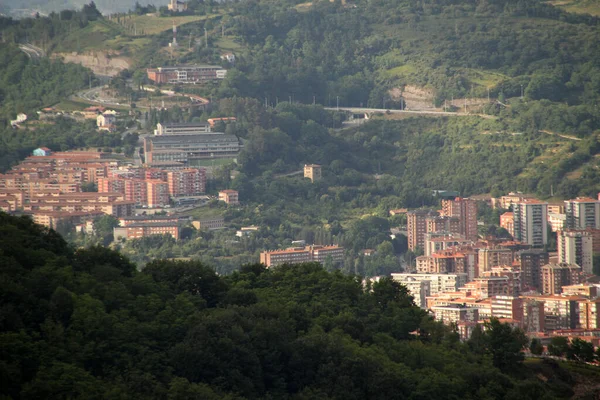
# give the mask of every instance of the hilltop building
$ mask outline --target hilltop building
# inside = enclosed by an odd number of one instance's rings
[[[323,264],[329,257],[333,263],[339,263],[343,261],[344,255],[344,248],[336,245],[330,246],[325,246],[313,245],[304,247],[290,248],[283,250],[265,251],[260,253],[260,262],[268,267],[284,264],[296,264],[310,262],[318,262]]]
[[[320,165],[312,164],[305,164],[304,167],[304,177],[309,179],[314,183],[315,181],[320,180],[322,176],[321,173],[321,167]]]
[[[169,11],[178,12],[183,12],[187,10],[189,5],[185,2],[180,1],[176,0],[170,0],[170,1],[167,7]]]
[[[238,138],[234,135],[214,132],[196,135],[192,134],[172,134],[151,136],[144,138],[144,149],[147,163],[162,162],[167,161],[171,162],[175,161],[187,164],[193,160],[202,159],[236,157],[240,150],[240,144]]]
[[[211,125],[207,122],[198,122],[196,123],[158,123],[154,132],[155,135],[169,135],[188,134],[211,133]]]
[[[195,65],[193,66],[184,66],[162,67],[147,69],[147,73],[148,79],[156,83],[187,84],[198,84],[216,80],[223,80],[228,72],[220,66],[204,65]]]
[[[33,152],[33,156],[50,156],[52,153],[51,149],[50,149],[46,147],[42,147],[35,149]]]
[[[229,190],[223,190],[219,191],[219,193],[218,197],[219,201],[223,201],[227,204],[230,205],[234,205],[239,204],[239,195],[238,191],[227,189]]]
[[[116,130],[116,117],[114,113],[110,113],[106,112],[105,113],[98,115],[96,119],[97,123],[98,130],[103,130],[107,131],[112,132]]]

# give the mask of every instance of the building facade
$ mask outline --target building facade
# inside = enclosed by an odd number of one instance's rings
[[[316,181],[321,179],[321,167],[320,165],[312,164],[305,164],[304,167],[304,177],[310,179],[313,183]]]
[[[227,71],[220,66],[204,65],[195,65],[193,66],[185,66],[163,67],[147,69],[147,75],[148,79],[156,83],[189,84],[204,83],[215,80],[221,80],[226,77]]]
[[[146,163],[151,163],[169,161],[174,161],[181,162],[186,164],[193,160],[204,159],[236,157],[240,150],[240,144],[238,139],[235,135],[220,133],[207,133],[197,135],[183,134],[157,135],[144,138],[144,148],[146,159]]]
[[[531,199],[527,199],[513,204],[514,224],[514,236],[515,240],[525,243],[535,247],[542,247],[548,243],[547,228],[548,224],[547,219],[547,203]]]
[[[477,216],[477,201],[467,198],[458,197],[453,200],[442,200],[442,215],[445,216],[458,218],[460,222],[460,229],[459,233],[461,234],[466,238],[473,241],[477,241],[478,237]]]
[[[424,236],[427,231],[427,221],[426,223],[427,217],[438,216],[438,213],[432,210],[415,210],[407,213],[407,224],[408,246],[411,251],[413,251],[418,247],[422,249],[424,248],[425,237]]]
[[[591,198],[577,198],[575,199],[565,201],[566,227],[568,229],[586,229],[590,228],[595,229],[600,229],[600,200],[596,200]]]
[[[559,263],[574,264],[579,265],[586,274],[593,274],[593,239],[591,233],[584,231],[560,231],[557,236],[558,256]]]
[[[304,247],[291,248],[284,250],[265,251],[260,253],[260,262],[266,266],[269,267],[285,264],[296,264],[308,262],[318,262],[322,264],[329,259],[335,264],[343,262],[344,256],[344,248],[335,245],[333,246],[325,246],[313,245]]]
[[[155,131],[155,135],[183,134],[192,134],[211,133],[211,126],[209,123],[199,122],[197,123],[158,123]]]
[[[573,285],[581,283],[582,275],[582,271],[580,266],[573,264],[564,264],[566,263],[555,264],[551,263],[542,267],[542,293],[546,295],[552,295],[561,294],[563,286]]]
[[[227,189],[229,190],[223,190],[219,191],[218,197],[219,201],[224,201],[226,204],[231,205],[235,205],[239,204],[239,196],[238,191]]]

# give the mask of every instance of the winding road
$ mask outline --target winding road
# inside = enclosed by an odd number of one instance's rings
[[[19,47],[29,58],[34,59],[38,59],[44,57],[46,55],[43,49],[28,43],[24,43],[26,44],[20,44]]]

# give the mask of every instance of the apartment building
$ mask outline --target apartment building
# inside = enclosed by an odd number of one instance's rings
[[[457,197],[453,200],[442,200],[442,216],[453,217],[457,218],[460,222],[459,233],[469,240],[477,241],[478,237],[477,216],[477,205],[476,201],[468,198],[463,198]]]
[[[541,247],[547,244],[548,240],[547,231],[548,222],[547,221],[547,203],[532,199],[526,199],[513,204],[514,222],[514,236],[515,240],[526,243],[535,247]]]
[[[318,180],[320,180],[322,176],[321,166],[316,164],[305,164],[304,167],[304,177],[310,179],[313,183]]]
[[[549,253],[540,249],[531,249],[517,252],[515,258],[516,262],[519,264],[521,271],[522,285],[523,289],[542,291],[542,266],[549,264]]]
[[[467,274],[463,273],[451,274],[428,274],[396,273],[392,273],[392,279],[402,284],[406,284],[408,282],[430,281],[430,292],[432,296],[439,293],[456,292],[460,286],[464,286],[467,282]]]
[[[522,296],[527,300],[532,300],[543,303],[544,311],[544,331],[552,331],[566,329],[576,329],[578,326],[580,313],[579,302],[587,299],[580,297],[574,296],[543,295],[545,296]]]
[[[239,198],[238,191],[232,190],[220,190],[218,196],[219,201],[223,201],[227,204],[230,205],[234,205],[239,204]]]
[[[579,301],[579,324],[580,328],[585,329],[600,329],[600,299],[596,298],[597,299],[588,299]]]
[[[500,208],[508,210],[513,209],[513,205],[524,200],[534,198],[534,195],[524,194],[520,192],[510,192],[508,195],[502,196],[498,199],[493,199],[493,204],[495,208]]]
[[[260,255],[260,262],[268,267],[284,264],[296,264],[308,262],[318,262],[322,264],[330,257],[333,263],[338,263],[343,262],[344,254],[344,248],[335,245],[333,246],[324,246],[312,245],[312,246],[289,248],[285,250],[263,251]]]
[[[419,307],[426,308],[426,301],[427,297],[431,295],[431,281],[425,280],[417,280],[413,278],[409,278],[402,283],[407,289],[414,299],[415,304]]]
[[[523,306],[523,318],[522,329],[526,332],[545,332],[545,305],[544,301],[539,301],[538,299],[526,298],[521,298]]]
[[[138,222],[130,223],[123,227],[114,228],[114,234],[115,240],[122,238],[127,240],[132,239],[137,239],[153,235],[171,235],[175,240],[179,240],[179,226],[177,222],[170,222],[166,221],[164,222]]]
[[[562,263],[556,264],[553,263],[543,266],[541,270],[542,274],[542,293],[548,295],[553,295],[562,293],[562,287],[581,283],[582,279],[582,271],[580,266],[573,264],[568,264]]]
[[[548,223],[550,226],[553,232],[556,232],[564,230],[566,226],[566,214],[562,213],[564,214],[555,213],[548,211]]]
[[[579,296],[584,297],[588,299],[593,299],[598,297],[599,293],[599,287],[591,284],[581,283],[579,284],[563,286],[562,294],[566,296]]]
[[[466,239],[459,234],[451,234],[447,232],[430,232],[424,234],[424,255],[430,256],[437,252],[449,249],[455,247],[469,245],[473,243]]]
[[[582,231],[559,231],[557,235],[558,259],[559,263],[574,264],[581,266],[584,273],[589,274],[593,274],[593,239],[590,232]]]
[[[523,319],[523,299],[519,297],[513,296],[494,296],[491,302],[492,312],[492,316],[501,319],[511,319],[519,321],[522,325]]]
[[[185,170],[170,171],[166,172],[166,180],[169,186],[169,194],[173,197],[192,195],[197,195],[205,193],[206,178],[205,169],[183,169]]]
[[[36,224],[38,224],[55,229],[64,223],[73,225],[80,224],[86,220],[91,219],[105,214],[101,211],[78,211],[74,212],[64,211],[44,211],[42,212],[37,212],[32,214],[28,214]]]
[[[512,265],[513,259],[513,253],[510,249],[496,248],[482,248],[478,250],[478,258],[479,274],[491,270],[493,267],[500,266]]]
[[[565,201],[566,227],[568,229],[600,229],[600,200],[589,198],[579,198]]]
[[[147,189],[147,201],[148,207],[162,207],[169,204],[170,199],[169,184],[161,180],[155,179],[150,179],[145,181]]]
[[[415,210],[407,213],[407,224],[408,246],[411,251],[413,251],[418,247],[423,249],[425,240],[424,236],[427,231],[427,225],[426,221],[428,217],[436,216],[440,215],[436,212],[432,210],[422,209],[424,210]]]
[[[426,218],[426,232],[442,232],[452,234],[461,235],[461,223],[460,219],[456,217],[440,216],[430,216]]]
[[[509,234],[514,237],[514,216],[513,212],[504,212],[500,217],[500,226],[508,231]]]
[[[469,307],[463,304],[451,304],[443,306],[435,306],[430,309],[434,312],[434,319],[447,325],[454,325],[460,322],[472,322],[476,323],[479,319],[479,309]]]
[[[472,281],[465,283],[459,290],[469,296],[482,299],[485,298],[490,298],[495,296],[508,295],[515,295],[514,290],[514,285],[511,281],[508,276],[488,276],[484,277],[476,278]]]

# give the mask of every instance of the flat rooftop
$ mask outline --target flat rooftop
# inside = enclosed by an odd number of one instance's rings
[[[199,133],[197,134],[186,134],[164,135],[154,136],[145,138],[153,143],[168,144],[193,143],[212,142],[239,142],[238,137],[232,134],[220,133]]]

